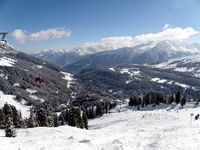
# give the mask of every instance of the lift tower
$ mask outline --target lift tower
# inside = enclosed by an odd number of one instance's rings
[[[2,35],[2,38],[0,39],[1,41],[5,41],[6,43],[5,36],[9,33],[7,32],[0,32],[0,35]]]

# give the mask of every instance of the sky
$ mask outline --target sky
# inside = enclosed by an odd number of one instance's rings
[[[180,40],[187,40],[196,42],[200,42],[200,0],[0,0],[0,30],[9,32],[10,33],[7,39],[10,44],[23,51],[29,53],[36,53],[44,49],[61,48],[69,49],[81,45],[99,45],[103,46],[108,45],[112,47],[130,46],[134,43],[139,43],[142,41],[170,38]]]

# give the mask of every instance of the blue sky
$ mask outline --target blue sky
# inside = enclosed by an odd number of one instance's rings
[[[37,52],[43,49],[63,47],[65,48],[69,48],[80,45],[84,43],[101,41],[104,38],[111,37],[138,36],[142,34],[147,34],[151,33],[155,34],[163,31],[163,27],[170,28],[174,28],[178,27],[184,30],[186,28],[190,27],[195,31],[200,31],[200,1],[198,0],[0,0],[0,29],[11,33],[8,39],[11,44],[20,49],[29,53]],[[197,33],[189,39],[195,41],[200,41],[199,35]],[[13,32],[17,30],[19,32]]]

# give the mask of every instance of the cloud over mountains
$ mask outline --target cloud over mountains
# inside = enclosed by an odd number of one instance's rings
[[[171,28],[169,24],[166,24],[161,32],[143,34],[135,36],[121,36],[107,37],[102,39],[98,42],[94,43],[88,43],[82,44],[86,47],[90,47],[89,46],[102,48],[109,49],[115,49],[125,47],[130,47],[146,42],[153,41],[157,42],[165,40],[184,40],[188,39],[192,36],[200,33],[191,27],[184,28],[176,27]]]
[[[71,31],[68,31],[61,27],[56,27],[58,28],[52,28],[44,30],[38,31],[39,32],[30,33],[30,34],[26,31],[22,29],[16,29],[13,33],[12,31],[11,35],[16,42],[22,44],[26,42],[27,41],[40,41],[47,40],[52,38],[56,38],[69,37],[71,35]]]

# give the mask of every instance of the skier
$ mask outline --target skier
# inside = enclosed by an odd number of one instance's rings
[[[195,117],[195,120],[198,120],[199,119],[199,115],[198,113]]]

